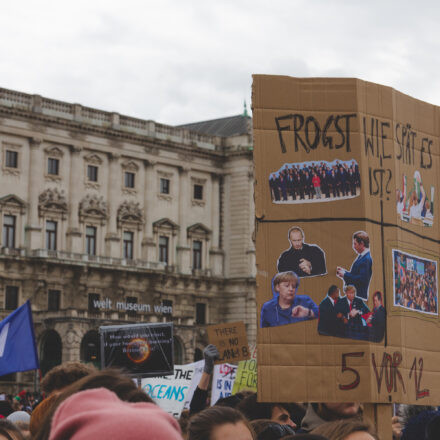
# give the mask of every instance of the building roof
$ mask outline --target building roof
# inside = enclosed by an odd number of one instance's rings
[[[180,125],[177,127],[186,129],[200,133],[209,135],[226,137],[247,134],[251,134],[252,126],[252,118],[241,114],[239,115],[217,119]]]

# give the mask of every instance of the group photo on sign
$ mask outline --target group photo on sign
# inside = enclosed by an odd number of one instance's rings
[[[331,162],[325,161],[293,163],[286,163],[279,169],[271,173],[269,177],[269,184],[271,192],[272,201],[275,203],[299,203],[329,201],[354,198],[360,194],[361,184],[359,166],[355,160],[344,161],[340,160],[335,160]]]

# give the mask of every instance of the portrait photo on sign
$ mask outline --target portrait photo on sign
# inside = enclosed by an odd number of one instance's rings
[[[291,324],[318,318],[318,307],[309,295],[298,295],[297,292],[300,282],[299,276],[294,271],[284,271],[276,274],[272,280],[272,299],[264,303],[261,310],[260,319],[260,327],[274,327],[282,325]]]
[[[422,226],[432,226],[434,222],[434,198],[435,190],[434,186],[430,186],[430,190],[423,185],[421,175],[419,171],[415,171],[412,180],[408,181],[407,177],[404,173],[402,176],[401,188],[396,188],[396,209],[398,217],[403,221]]]
[[[277,268],[278,272],[292,271],[301,278],[327,274],[325,253],[317,244],[309,244],[305,242],[305,234],[302,228],[294,225],[289,228],[287,232],[287,239],[289,244],[289,248],[282,252],[277,261]]]
[[[298,163],[285,163],[281,168],[270,173],[269,178],[269,185],[271,194],[272,202],[280,204],[292,204],[326,202],[330,201],[348,199],[359,196],[361,185],[360,175],[358,163],[354,159],[346,161],[336,159],[330,162],[328,161],[310,161]]]
[[[352,285],[346,285],[344,288],[344,295],[342,296],[339,288],[335,285],[331,285],[328,289],[326,295],[319,305],[318,333],[322,335],[361,340],[366,340],[374,342],[379,342],[383,339],[386,328],[386,312],[383,301],[383,294],[379,291],[374,292],[373,297],[373,310],[369,309],[365,302],[356,296],[356,287]]]
[[[356,256],[349,270],[337,265],[336,275],[343,280],[345,286],[351,285],[355,287],[355,295],[364,301],[368,301],[369,291],[369,287],[372,275],[372,259],[370,251],[370,238],[366,231],[356,231],[352,237],[352,248]]]
[[[394,306],[395,306],[425,314],[438,315],[438,293],[437,270],[437,262],[432,260],[409,254],[402,251],[393,249],[392,251],[393,265],[393,278]]]

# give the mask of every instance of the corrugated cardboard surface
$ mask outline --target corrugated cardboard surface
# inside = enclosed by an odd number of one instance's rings
[[[316,320],[258,330],[258,391],[260,401],[330,401],[395,402],[425,404],[440,404],[440,334],[439,315],[431,315],[394,306],[392,249],[438,262],[440,237],[439,226],[439,151],[440,119],[439,108],[405,95],[387,87],[354,79],[300,78],[254,75],[253,100],[257,261],[257,299],[258,321],[262,304],[272,298],[271,281],[277,270],[277,258],[290,246],[287,236],[288,227],[299,226],[304,230],[306,243],[318,245],[326,254],[327,275],[303,278],[297,294],[308,294],[318,305],[324,299],[329,285],[335,284],[342,289],[342,281],[336,277],[336,266],[349,268],[357,256],[352,248],[352,234],[362,229],[370,235],[373,270],[369,291],[368,307],[373,308],[372,297],[376,289],[386,294],[387,330],[383,343],[373,343],[318,335]],[[332,161],[336,159],[357,161],[361,175],[361,196],[345,200],[314,203],[273,204],[268,180],[270,175],[287,163]],[[408,186],[412,186],[415,170],[420,172],[425,190],[431,199],[430,187],[434,187],[434,221],[432,227],[403,221],[396,211],[396,189],[402,189],[402,175],[407,175]],[[292,129],[281,132],[287,151],[282,151],[275,118],[294,114],[315,118],[321,128],[321,136],[316,148],[307,152],[300,146],[295,152],[295,134]],[[330,115],[350,115],[349,132],[350,144],[338,149],[323,146],[322,130]],[[352,382],[357,374],[349,369],[342,371],[343,353],[364,353],[358,356],[346,356],[346,367],[355,369],[359,375],[359,383],[353,390],[341,390],[340,386]],[[326,134],[338,141],[342,135],[331,124]],[[309,136],[313,141],[315,132],[309,129]],[[293,125],[286,118],[285,125]],[[304,138],[304,130],[298,133]]]

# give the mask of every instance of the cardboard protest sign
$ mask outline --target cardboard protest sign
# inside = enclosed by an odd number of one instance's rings
[[[208,326],[207,328],[209,344],[214,344],[217,348],[220,354],[220,358],[216,362],[216,364],[221,364],[227,362],[237,362],[241,360],[249,359],[249,350],[245,326],[243,322],[235,322]]]
[[[438,107],[414,99],[387,87],[354,79],[302,78],[254,75],[253,104],[257,262],[258,358],[258,392],[260,401],[315,401],[438,404],[440,385],[438,291],[438,269],[440,234],[437,218],[439,175],[440,112]]]
[[[174,370],[173,363],[173,327],[172,323],[164,323],[162,324],[134,324],[118,326],[104,326],[100,327],[101,342],[101,368],[114,367],[123,369],[126,373],[142,377],[150,377],[173,374]]]
[[[226,397],[232,395],[232,391],[236,375],[237,365],[227,363],[216,365],[214,367],[211,396],[211,406],[215,404],[218,399]]]
[[[178,418],[183,410],[193,378],[195,363],[184,365],[174,365],[174,375],[160,377],[146,378],[142,379],[141,384],[142,389],[155,401],[155,403],[167,412]]]

